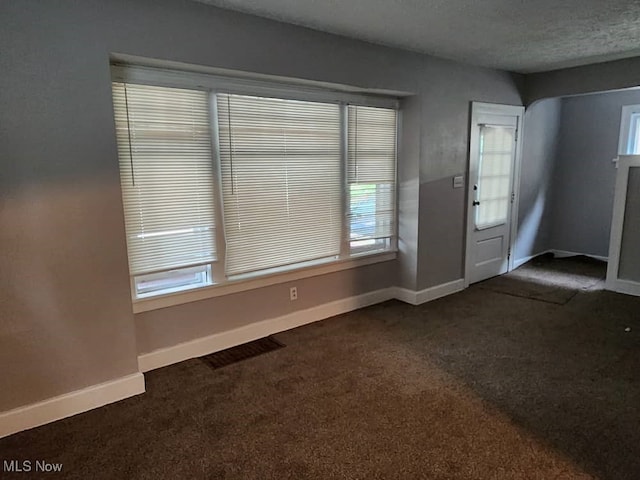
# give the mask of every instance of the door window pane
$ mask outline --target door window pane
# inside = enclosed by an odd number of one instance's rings
[[[476,199],[479,203],[476,207],[475,226],[479,230],[505,224],[508,218],[511,192],[510,193],[514,148],[514,129],[509,127],[489,126],[481,126],[480,133],[479,171],[478,176]]]

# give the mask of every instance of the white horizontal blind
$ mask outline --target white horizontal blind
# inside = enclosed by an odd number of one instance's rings
[[[341,134],[339,105],[238,95],[218,94],[217,101],[226,247],[226,275],[235,275],[339,255],[341,240]]]
[[[349,105],[348,110],[348,163],[347,167],[350,198],[350,208],[348,213],[350,226],[350,241],[373,239],[391,238],[394,234],[396,187],[396,149],[397,111],[392,109]]]
[[[214,186],[212,170],[211,144],[208,93],[200,91],[113,82],[113,91],[122,191],[124,205],[130,273],[136,275],[207,263],[215,260]]]
[[[480,146],[478,184],[478,198],[479,204],[476,210],[476,229],[483,229],[506,223],[508,217],[510,201],[510,190],[513,160],[515,152],[515,128],[507,127],[483,125],[480,130]]]

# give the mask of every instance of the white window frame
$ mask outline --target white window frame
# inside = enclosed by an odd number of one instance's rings
[[[315,101],[330,103],[341,103],[377,107],[399,109],[399,102],[397,98],[384,95],[374,95],[370,93],[347,92],[323,88],[284,83],[280,83],[210,74],[178,71],[158,68],[115,64],[111,66],[112,81],[179,88],[196,89],[214,92],[271,97],[296,100]]]
[[[147,291],[139,291],[138,279],[149,281],[160,281],[164,279],[172,279],[175,273],[186,275],[191,274],[200,275],[201,279],[197,282],[193,282],[185,284],[176,285],[162,289],[163,294],[175,293],[205,287],[212,285],[212,264],[208,263],[198,266],[186,267],[142,275],[132,276],[131,281],[132,290],[137,299],[151,298],[158,295],[154,289],[147,289]]]
[[[213,155],[218,158],[217,122],[215,93],[224,93],[261,96],[308,101],[315,101],[340,104],[345,112],[347,104],[396,109],[397,113],[396,152],[398,152],[402,115],[397,98],[352,92],[345,92],[313,87],[196,73],[128,65],[111,65],[112,81],[169,87],[205,90],[211,93]],[[160,293],[137,295],[135,279],[131,279],[133,312],[138,313],[259,288],[397,259],[398,237],[398,195],[396,166],[395,218],[393,236],[388,241],[388,249],[364,250],[341,249],[345,253],[339,256],[230,277],[221,282],[191,287],[180,287]],[[216,241],[220,254],[218,261],[210,265],[209,278],[222,278],[225,252],[223,222],[219,220],[216,224]],[[222,191],[216,190],[216,216],[222,219]],[[216,157],[214,161],[214,181],[219,184],[220,163]],[[343,206],[349,208],[348,191],[343,191]],[[343,137],[346,143],[347,133],[347,123],[343,122]],[[342,239],[349,245],[349,239]]]
[[[631,141],[630,133],[632,133],[631,129],[635,122],[640,122],[640,104],[628,105],[622,107],[619,141],[618,148],[618,155],[629,155],[634,153],[630,151]]]

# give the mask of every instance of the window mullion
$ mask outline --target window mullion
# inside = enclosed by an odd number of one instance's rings
[[[224,216],[224,203],[222,184],[222,177],[220,155],[220,146],[218,122],[217,100],[216,94],[213,90],[209,96],[211,137],[212,141],[213,182],[215,190],[214,194],[215,200],[215,209],[214,207],[216,232],[215,238],[217,253],[217,261],[212,264],[212,275],[214,283],[218,283],[223,282],[226,278],[225,270],[226,254],[226,242]]]
[[[340,257],[345,258],[350,256],[350,196],[348,172],[349,167],[348,162],[348,108],[347,104],[343,103],[340,108],[341,134],[342,184],[342,219],[341,248]]]
[[[400,156],[400,134],[403,129],[402,123],[403,119],[402,110],[396,110],[396,121],[395,144],[394,177],[393,184],[395,188],[393,218],[393,235],[387,247],[395,252],[398,248],[399,230],[399,224],[398,220],[399,216],[399,201],[400,191],[398,177],[398,160]]]

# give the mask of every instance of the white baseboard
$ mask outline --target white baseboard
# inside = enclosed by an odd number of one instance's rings
[[[394,298],[394,292],[392,288],[386,288],[364,294],[343,299],[251,324],[235,329],[200,338],[140,355],[138,361],[140,371],[145,372],[189,359],[205,355],[297,327],[388,300]]]
[[[145,392],[144,376],[139,372],[131,375],[58,396],[33,404],[0,413],[0,438],[25,430],[68,417]]]
[[[514,260],[513,265],[513,269],[515,269],[528,262],[534,258],[538,256],[554,252],[551,250],[545,250],[545,251]]]
[[[395,287],[395,298],[413,305],[418,305],[458,292],[464,290],[464,279],[460,279],[418,291],[411,290],[400,287]]]
[[[463,290],[464,280],[461,279],[419,291],[414,291],[397,287],[391,287],[343,299],[252,324],[144,354],[138,357],[139,369],[144,372],[225,349],[270,335],[396,298],[409,304],[418,305]],[[0,413],[0,438],[25,430],[30,429],[145,392],[144,376],[140,372],[128,376],[55,397],[41,402]]]
[[[393,295],[396,299],[409,304],[417,305],[417,292],[413,290],[408,289],[401,287],[392,287],[394,293]]]
[[[227,331],[218,333],[140,355],[138,359],[139,368],[142,373],[186,360],[198,357],[222,350],[294,328],[395,298],[410,304],[417,305],[460,291],[464,289],[464,279],[457,280],[416,292],[404,288],[392,287],[378,290],[361,295],[350,297],[278,317],[265,320]]]
[[[417,304],[420,304],[435,300],[464,290],[464,279],[458,279],[456,280],[439,285],[428,288],[417,292],[416,299],[417,297]]]
[[[561,250],[552,249],[547,252],[553,253],[555,257],[559,258],[563,258],[575,256],[580,256],[578,255],[584,256],[598,260],[606,262],[608,261],[608,257],[589,254],[584,253]]]
[[[608,278],[605,285],[605,289],[619,293],[635,296],[640,296],[640,283],[634,282],[633,281],[616,279],[611,280]]]
[[[565,250],[550,249],[533,255],[514,260],[514,264],[513,268],[515,269],[524,264],[528,262],[534,258],[542,255],[550,253],[559,258],[565,258],[579,255],[584,256],[598,260],[606,262],[608,261],[608,257],[594,255],[576,252],[567,251]]]

